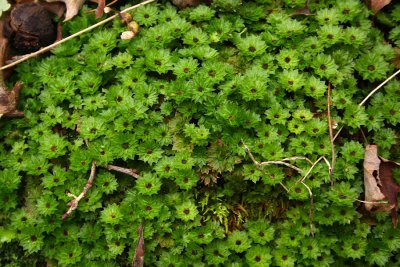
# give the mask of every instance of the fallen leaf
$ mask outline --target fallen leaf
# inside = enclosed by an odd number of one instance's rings
[[[13,117],[22,117],[23,113],[17,110],[17,108],[19,93],[22,87],[22,82],[17,82],[12,90],[8,90],[8,89],[4,81],[4,76],[3,71],[0,71],[0,117],[4,116]],[[3,37],[3,21],[0,21],[0,66],[4,65],[7,53],[8,44],[8,40]]]
[[[302,15],[309,16],[316,15],[312,13],[311,12],[308,6],[305,7],[301,8],[295,11],[291,14],[291,16],[295,16]]]
[[[393,178],[393,168],[400,167],[397,163],[378,157],[378,149],[377,145],[367,145],[365,150],[364,165],[364,169],[365,203],[366,210],[370,211],[375,208],[380,211],[390,211],[392,222],[394,227],[397,227],[398,222],[397,213],[398,202],[397,201],[397,196],[400,191],[400,186],[396,184]],[[386,200],[389,203],[379,203]]]
[[[395,56],[393,60],[392,59],[392,64],[394,64],[396,68],[400,68],[400,49],[398,48],[394,48],[395,54]]]
[[[97,0],[98,4],[98,6],[97,6],[95,14],[96,14],[96,19],[100,19],[98,18],[102,17],[104,11],[105,5],[105,0]]]
[[[393,178],[393,169],[400,166],[393,162],[387,161],[382,161],[379,170],[379,174],[381,182],[381,191],[386,197],[389,203],[391,214],[392,223],[396,229],[398,222],[397,209],[398,205],[397,196],[400,191],[400,186],[396,184]]]
[[[179,8],[193,7],[199,5],[201,1],[202,0],[172,0],[172,3]]]
[[[45,1],[50,3],[53,2],[64,2],[66,7],[66,12],[64,21],[67,21],[77,15],[84,2],[84,0],[47,0]]]
[[[364,169],[364,177],[365,197],[365,201],[369,202],[365,204],[365,208],[370,212],[375,205],[370,202],[377,202],[385,200],[385,197],[381,191],[378,185],[379,181],[379,169],[381,161],[378,156],[377,149],[379,148],[375,145],[369,145],[365,148],[364,165],[363,163]]]
[[[366,1],[370,8],[375,14],[380,10],[391,2],[391,0],[368,0]]]

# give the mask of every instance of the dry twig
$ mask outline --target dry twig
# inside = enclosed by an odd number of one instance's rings
[[[113,165],[108,165],[105,167],[109,170],[111,170],[126,174],[131,176],[137,179],[139,178],[138,170],[130,168],[125,168]]]
[[[62,219],[63,221],[67,219],[73,212],[78,206],[79,201],[86,196],[86,195],[88,191],[92,186],[94,179],[96,171],[96,163],[97,162],[93,161],[91,166],[91,170],[89,178],[83,190],[80,194],[79,196],[76,196],[71,193],[67,193],[67,195],[74,198],[74,199],[67,204],[69,207],[68,211],[62,216]]]
[[[400,69],[398,70],[388,78],[380,84],[367,95],[359,104],[359,106],[363,106],[368,99],[381,88],[387,83],[400,73]],[[337,132],[334,137],[333,140],[333,141],[338,137],[340,133],[343,128],[343,125]]]
[[[328,111],[327,109],[328,115],[328,120],[329,134],[331,146],[331,157],[332,157],[331,161],[331,165],[329,169],[329,173],[331,184],[332,187],[334,184],[333,175],[335,160],[334,137],[333,139],[333,129],[331,115],[330,109],[331,107],[331,86],[329,82],[328,84],[328,96],[327,103]]]

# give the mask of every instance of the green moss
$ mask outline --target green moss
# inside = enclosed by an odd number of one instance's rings
[[[247,2],[232,0],[216,0],[211,4],[179,10],[165,2],[147,5],[131,13],[141,27],[140,32],[133,40],[120,40],[119,36],[127,28],[118,20],[59,46],[48,55],[18,65],[12,80],[22,80],[26,86],[22,91],[19,108],[26,114],[24,119],[0,120],[0,266],[50,265],[71,266],[130,266],[138,238],[136,230],[140,224],[144,224],[145,266],[348,266],[383,266],[397,263],[396,255],[400,248],[399,230],[393,229],[388,214],[368,215],[355,199],[363,199],[362,166],[364,139],[359,131],[361,127],[367,139],[377,143],[385,157],[399,161],[399,82],[394,79],[362,106],[358,105],[378,83],[390,75],[395,68],[391,63],[395,56],[394,48],[399,42],[399,28],[389,23],[382,32],[362,1],[311,1],[310,10],[316,16],[290,16],[295,10],[304,6],[307,1],[281,1],[259,0]],[[336,183],[332,188],[327,168],[321,160],[308,175],[303,184],[299,182],[311,166],[303,157],[315,160],[321,156],[332,159],[328,129],[327,98],[328,83],[332,89],[331,117],[343,130],[335,142],[336,162],[333,177]],[[98,165],[92,186],[69,218],[61,221],[71,199],[66,192],[77,195],[84,189],[93,160]],[[95,23],[93,14],[82,14],[62,26],[65,36]],[[399,5],[392,3],[381,14],[390,22],[399,21]],[[243,145],[247,146],[256,161],[278,161],[289,157],[284,163],[256,166]],[[108,165],[123,166],[134,176],[112,171]],[[312,227],[310,223],[310,189],[313,196]]]

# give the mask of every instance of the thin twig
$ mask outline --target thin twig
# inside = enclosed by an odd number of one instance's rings
[[[368,204],[372,204],[379,205],[388,204],[388,201],[380,201],[376,202],[372,201],[365,201],[357,199],[352,199],[354,200],[361,203]]]
[[[291,161],[300,160],[304,160],[311,164],[312,166],[313,162],[306,157],[299,156],[295,156],[293,157],[286,158],[279,160],[282,161]]]
[[[400,68],[398,71],[393,74],[383,82],[379,85],[366,96],[362,101],[363,102],[360,102],[359,106],[362,106],[371,96],[393,78],[400,73]]]
[[[126,174],[131,176],[137,179],[139,178],[138,170],[129,168],[125,168],[113,165],[108,165],[105,167],[109,170],[111,170]]]
[[[332,186],[334,185],[333,176],[334,167],[335,161],[335,152],[334,145],[333,132],[331,116],[330,108],[331,106],[331,86],[329,82],[328,85],[328,95],[327,99],[328,115],[328,122],[329,134],[331,146],[331,157],[332,157],[331,161],[331,165],[329,171],[329,173],[331,185]]]
[[[62,216],[62,219],[63,221],[67,219],[73,212],[78,206],[79,201],[86,196],[86,195],[88,191],[92,186],[96,171],[96,163],[97,162],[93,161],[91,166],[91,170],[89,178],[82,192],[81,192],[79,196],[76,196],[71,193],[67,193],[67,195],[73,198],[75,198],[67,204],[69,207],[68,211]]]
[[[258,161],[256,161],[250,150],[247,146],[243,141],[242,139],[242,142],[247,153],[253,162],[260,171],[265,175],[267,175],[264,170],[260,168],[260,165]],[[288,188],[281,182],[278,183],[283,187],[286,192],[289,192]]]
[[[274,164],[277,165],[284,165],[295,170],[300,173],[304,171],[303,170],[289,163],[281,161],[266,161],[268,162],[264,162],[258,163],[259,166],[274,165]]]
[[[103,20],[89,27],[67,37],[66,38],[54,43],[35,52],[29,54],[7,65],[1,67],[0,70],[3,70],[14,66],[20,63],[29,59],[37,56],[54,48],[58,45],[74,38],[84,33],[91,31],[91,30],[100,26],[118,17],[119,15],[120,14],[115,14]],[[129,11],[133,10],[139,7],[150,3],[155,1],[157,0],[147,0],[143,2],[128,8],[122,11],[121,12],[121,13],[125,13]]]
[[[308,162],[312,163],[308,158],[302,157],[293,157],[285,158],[279,161],[273,161],[259,162],[256,160],[255,159],[247,145],[242,141],[243,144],[249,156],[256,165],[259,166],[271,165],[275,164],[276,165],[284,165],[297,171],[301,173],[303,170],[293,165],[286,162],[285,161],[295,160],[299,160],[299,159],[308,161]]]
[[[384,81],[380,84],[365,97],[359,104],[359,106],[363,106],[368,99],[377,91],[383,86],[397,75],[400,73],[400,69],[397,71]],[[333,140],[333,141],[338,137],[340,133],[343,128],[343,125],[337,132],[334,137]]]
[[[313,237],[314,237],[313,220],[313,210],[312,212],[313,204],[313,195],[311,190],[308,185],[301,181],[301,184],[308,190],[310,198],[310,201],[309,216],[310,232]]]

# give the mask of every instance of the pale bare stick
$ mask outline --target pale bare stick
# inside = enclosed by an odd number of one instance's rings
[[[126,168],[121,167],[113,165],[108,165],[104,167],[106,168],[106,169],[115,171],[129,175],[137,179],[139,178],[139,175],[137,170],[136,169]]]
[[[383,204],[381,205],[385,204],[388,204],[388,201],[381,201],[377,202],[365,201],[357,199],[352,199],[354,200],[361,203],[368,204],[376,204],[378,205]]]
[[[298,183],[302,183],[308,176],[314,168],[318,162],[322,160],[323,159],[325,158],[323,156],[321,157],[316,160],[305,174],[304,176],[303,176],[294,183],[289,189],[289,191]]]
[[[334,136],[332,141],[334,142],[339,135],[343,128],[343,127],[342,125],[336,133],[335,136]]]
[[[331,146],[331,157],[332,157],[331,161],[331,165],[329,171],[329,173],[331,184],[332,187],[334,183],[333,179],[333,175],[335,159],[335,152],[334,145],[333,132],[331,116],[330,108],[331,106],[331,86],[329,82],[328,84],[328,92],[327,103],[328,111],[327,109],[328,115],[328,122],[329,134]]]
[[[311,164],[312,166],[313,162],[306,157],[296,156],[293,157],[286,158],[279,160],[282,161],[291,161],[300,160],[304,160]]]
[[[247,145],[242,141],[242,142],[249,156],[256,165],[258,166],[273,165],[273,164],[278,165],[284,165],[295,170],[299,172],[304,172],[301,169],[291,164],[281,161],[275,161],[259,162],[256,160],[255,159]],[[291,158],[286,158],[286,160],[289,160]]]
[[[362,106],[371,96],[393,78],[400,73],[400,69],[397,71],[388,78],[383,82],[379,85],[366,96],[359,104],[359,106]]]
[[[359,106],[363,106],[368,99],[377,91],[388,82],[394,78],[394,77],[400,73],[400,69],[397,71],[384,81],[380,84],[367,95],[359,104]],[[334,137],[333,140],[334,141],[338,136],[343,128],[343,125],[337,132]]]
[[[91,30],[100,26],[118,17],[119,15],[120,14],[115,14],[89,27],[69,36],[59,41],[54,43],[35,52],[29,54],[7,65],[1,67],[0,70],[3,70],[14,66],[20,63],[29,59],[37,56],[54,48],[58,45],[65,42],[70,40],[84,33],[91,31]],[[155,1],[157,0],[147,0],[143,2],[128,8],[127,8],[119,13],[125,13],[129,11],[133,10],[139,7],[150,3]]]
[[[293,169],[300,173],[304,171],[303,170],[289,163],[281,161],[267,161],[265,162],[257,162],[256,164],[260,165],[258,166],[275,165],[283,165]]]
[[[310,203],[309,216],[310,232],[313,237],[314,237],[313,222],[313,210],[312,212],[313,204],[313,195],[311,190],[308,185],[301,181],[301,184],[308,190],[310,198]]]
[[[303,182],[311,172],[316,165],[317,163],[323,159],[327,165],[328,166],[328,170],[332,168],[331,167],[328,160],[323,156],[322,156],[316,160],[311,167],[304,176],[305,177],[301,178],[298,182]]]
[[[266,175],[265,171],[260,168],[260,163],[256,160],[255,159],[250,150],[247,146],[243,141],[242,139],[242,142],[244,146],[247,153],[253,162],[256,166],[262,173]],[[286,192],[289,192],[288,188],[281,182],[278,183],[283,187]]]
[[[91,170],[89,178],[82,192],[77,196],[71,193],[67,193],[67,195],[73,198],[75,198],[67,204],[69,207],[68,211],[63,214],[62,219],[63,221],[67,219],[73,212],[78,206],[79,201],[86,196],[86,195],[88,191],[92,186],[95,177],[96,169],[96,163],[97,162],[93,161],[91,166]]]

